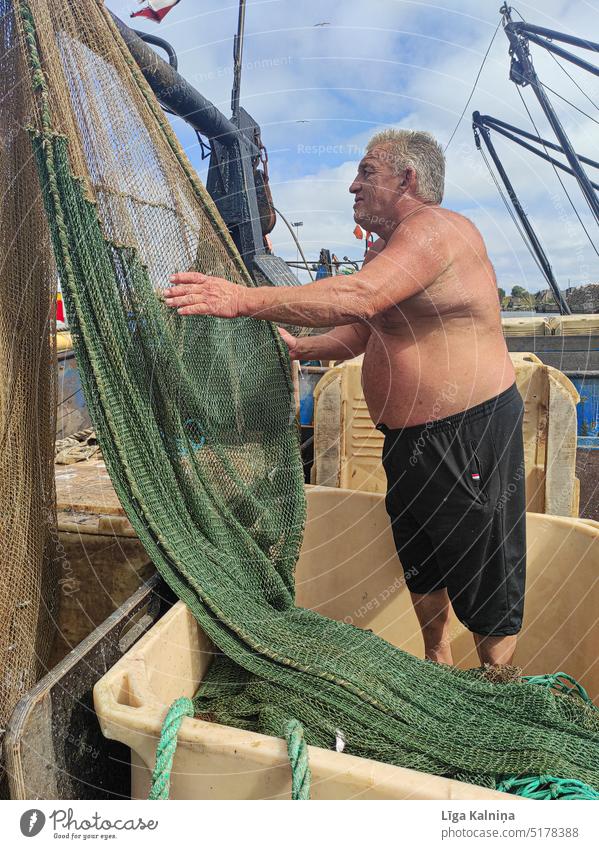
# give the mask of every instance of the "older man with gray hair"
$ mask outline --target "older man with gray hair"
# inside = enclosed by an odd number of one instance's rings
[[[426,658],[452,664],[448,627],[450,605],[473,635],[481,663],[510,664],[522,621],[525,579],[525,506],[522,433],[523,406],[502,332],[495,275],[481,235],[469,219],[442,206],[445,163],[441,148],[428,132],[389,129],[372,137],[351,187],[355,222],[379,236],[358,274],[322,279],[301,287],[243,288],[221,279],[193,273],[175,274],[164,300],[182,315],[246,316],[299,326],[336,328],[324,335],[296,338],[281,330],[293,359],[347,359],[364,353],[362,376],[365,397],[374,423],[385,435],[383,460],[388,482],[386,503],[398,552],[423,635]]]

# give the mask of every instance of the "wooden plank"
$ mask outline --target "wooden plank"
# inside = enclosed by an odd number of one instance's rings
[[[547,423],[549,396],[547,369],[537,363],[520,362],[515,363],[517,387],[524,401],[523,432],[524,457],[525,461],[527,510],[533,512],[545,512],[545,474]]]
[[[115,492],[105,465],[102,460],[88,460],[66,466],[55,466],[55,474],[57,497],[57,510],[63,512],[91,513],[105,515],[126,516]]]
[[[340,487],[341,447],[342,436],[341,427],[341,377],[339,367],[331,370],[319,381],[314,394],[314,460],[311,476],[311,482],[318,485]]]
[[[575,480],[577,437],[576,409],[569,394],[555,377],[549,372],[549,408],[547,442],[546,478],[545,493],[545,512],[555,515],[562,515],[566,516],[577,515],[578,506]]]

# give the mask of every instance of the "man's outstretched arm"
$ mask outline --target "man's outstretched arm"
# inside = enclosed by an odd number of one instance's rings
[[[298,287],[266,287],[249,288],[238,286],[221,278],[192,273],[175,274],[171,279],[173,286],[163,292],[165,303],[184,315],[212,315],[224,318],[245,316],[288,324],[317,327],[339,326],[372,319],[376,315],[427,288],[447,265],[448,259],[438,231],[438,221],[435,215],[428,215],[425,221],[410,220],[395,231],[383,251],[375,256],[360,272],[323,279]]]
[[[316,336],[295,337],[280,327],[279,332],[289,349],[289,353],[292,360],[343,360],[350,359],[365,352],[370,334],[370,329],[366,324],[357,323],[337,328],[328,333]]]

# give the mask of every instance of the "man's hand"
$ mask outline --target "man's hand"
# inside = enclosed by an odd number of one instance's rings
[[[300,359],[300,353],[298,344],[299,340],[284,329],[278,326],[278,330],[282,338],[289,350],[290,360],[296,360]]]
[[[169,278],[172,286],[164,290],[162,294],[166,305],[172,308],[177,308],[177,312],[182,315],[209,315],[222,318],[235,318],[242,315],[241,308],[245,287],[239,286],[219,277],[214,277],[192,272],[186,272],[173,275]]]

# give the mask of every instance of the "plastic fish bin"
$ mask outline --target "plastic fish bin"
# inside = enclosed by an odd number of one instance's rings
[[[422,656],[422,638],[395,552],[382,494],[308,486],[308,521],[296,579],[298,604],[373,631],[404,650]],[[596,614],[596,591],[599,578],[599,522],[528,513],[528,576],[525,620],[515,660],[528,675],[565,671],[579,679],[596,701],[599,696],[599,620]],[[147,798],[160,728],[171,701],[180,696],[193,697],[211,662],[215,650],[187,608],[179,602],[97,683],[94,692],[95,707],[104,736],[126,743],[132,750],[132,797]],[[290,797],[291,775],[284,740],[190,718],[183,719],[172,774],[171,799],[284,799]],[[506,799],[506,795],[457,781],[315,747],[309,747],[313,799]],[[479,665],[470,635],[456,619],[451,624],[452,646],[455,662],[465,668]]]

